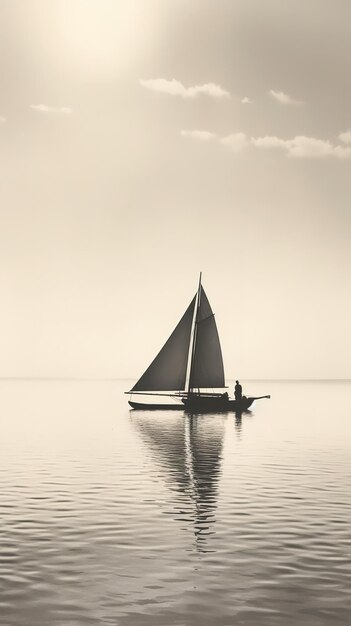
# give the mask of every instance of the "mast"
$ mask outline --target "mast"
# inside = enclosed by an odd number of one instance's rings
[[[189,346],[189,352],[185,390],[188,393],[190,393],[191,387],[191,376],[196,344],[197,325],[198,313],[200,307],[201,291],[201,286],[202,272],[200,272],[199,281],[195,304],[194,309],[194,314],[193,318],[191,336]]]

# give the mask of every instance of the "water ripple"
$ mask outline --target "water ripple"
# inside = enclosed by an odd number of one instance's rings
[[[287,407],[286,394],[291,398],[291,385],[276,384],[271,403],[262,403],[249,415],[184,416],[181,412],[162,414],[129,412],[116,383],[71,384],[67,383],[21,383],[3,384],[1,392],[0,489],[0,604],[1,626],[79,626],[105,624],[128,626],[235,625],[244,626],[348,626],[350,613],[351,558],[350,497],[351,469],[349,413],[346,409],[350,387],[314,385],[296,389],[296,398],[304,394],[304,411],[293,398]],[[333,406],[332,429],[330,410]]]

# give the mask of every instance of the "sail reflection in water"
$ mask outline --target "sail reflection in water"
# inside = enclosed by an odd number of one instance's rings
[[[170,414],[158,416],[153,413],[139,413],[134,410],[131,414],[132,424],[140,434],[149,451],[156,468],[162,472],[161,476],[165,484],[171,491],[176,493],[172,513],[176,519],[186,522],[186,529],[190,523],[195,537],[197,550],[208,551],[206,539],[215,532],[214,528],[217,503],[218,484],[220,476],[225,420],[225,415],[207,416],[187,416]]]

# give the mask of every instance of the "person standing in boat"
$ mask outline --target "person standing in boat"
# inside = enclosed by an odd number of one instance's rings
[[[242,399],[242,387],[237,379],[234,391],[235,399],[237,401],[241,401]]]

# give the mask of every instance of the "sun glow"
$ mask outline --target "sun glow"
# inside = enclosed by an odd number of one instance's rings
[[[152,41],[152,23],[150,5],[136,0],[77,0],[64,0],[56,5],[57,21],[61,44],[60,54],[63,54],[63,60],[73,70],[95,75],[110,75],[117,71],[122,71],[136,62],[148,40]]]

